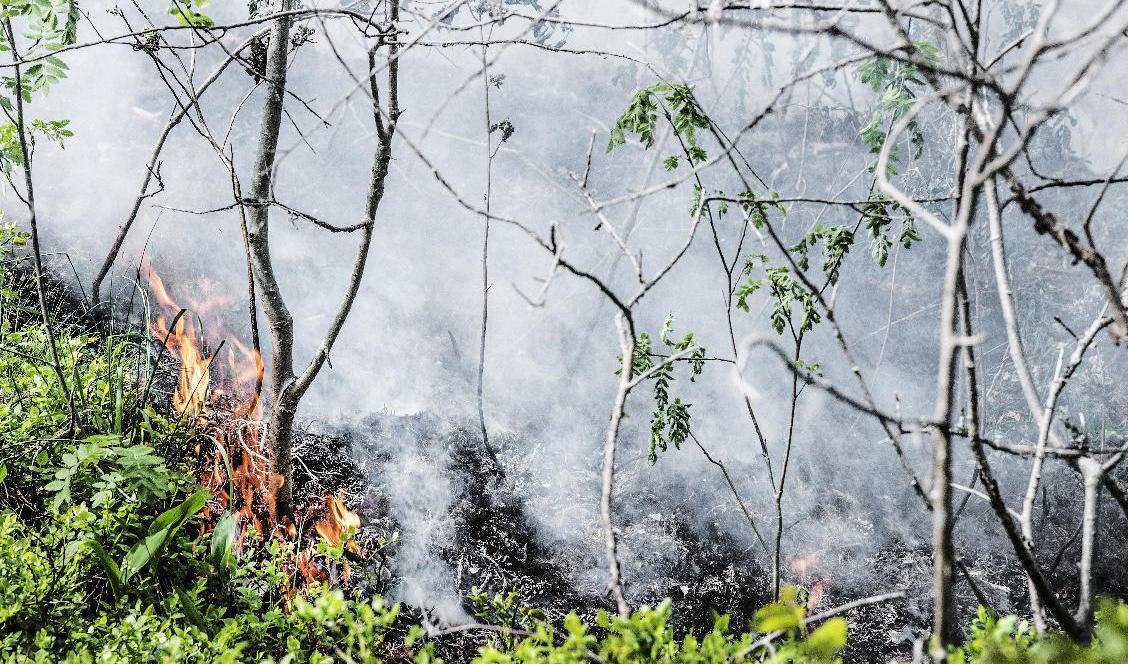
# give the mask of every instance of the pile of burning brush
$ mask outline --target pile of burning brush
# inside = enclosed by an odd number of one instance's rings
[[[150,335],[170,354],[177,367],[168,398],[173,417],[190,424],[201,434],[192,448],[201,483],[213,496],[202,513],[203,533],[211,532],[222,520],[231,519],[233,550],[241,554],[250,528],[263,537],[279,538],[292,546],[290,589],[292,593],[317,580],[348,584],[353,570],[349,559],[361,559],[365,554],[357,539],[361,524],[359,516],[346,505],[345,486],[325,486],[308,467],[294,479],[301,480],[305,491],[298,492],[293,517],[277,518],[274,498],[284,479],[274,471],[264,442],[262,386],[265,368],[258,348],[244,345],[224,328],[221,316],[208,315],[225,302],[221,298],[190,302],[183,307],[172,297],[159,275],[147,264],[142,267],[157,307],[154,318],[148,322]],[[320,541],[343,552],[339,563],[315,554]],[[219,339],[214,348],[208,348],[207,341]]]

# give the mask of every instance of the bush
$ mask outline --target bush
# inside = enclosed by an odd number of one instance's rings
[[[999,617],[991,610],[980,607],[977,618],[972,622],[970,638],[965,647],[953,651],[952,662],[959,664],[1112,664],[1128,662],[1128,603],[1104,599],[1100,603],[1090,644],[1078,644],[1063,634],[1055,632],[1038,635],[1029,623],[1015,616]]]

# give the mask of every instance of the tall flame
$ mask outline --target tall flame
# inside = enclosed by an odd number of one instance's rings
[[[150,287],[161,309],[156,318],[150,325],[151,332],[163,341],[168,350],[177,355],[180,364],[178,381],[172,397],[172,404],[177,414],[194,418],[202,417],[207,398],[207,392],[210,385],[210,362],[204,359],[196,326],[186,324],[189,318],[186,311],[171,298],[161,278],[150,268],[146,272]],[[175,322],[170,329],[169,312]]]
[[[160,276],[147,263],[142,267],[159,310],[149,329],[179,360],[178,380],[172,396],[172,405],[178,414],[206,427],[223,449],[224,455],[211,454],[200,481],[233,512],[239,526],[249,525],[262,534],[274,529],[274,495],[281,483],[281,477],[271,471],[271,460],[264,449],[261,433],[262,404],[259,392],[265,371],[259,352],[244,345],[222,327],[221,316],[212,315],[197,325],[190,322],[196,318],[185,311],[213,313],[228,301],[224,298],[208,292],[205,299],[192,301],[185,308],[172,297]],[[210,339],[223,339],[224,350],[206,356],[202,337],[205,332]]]

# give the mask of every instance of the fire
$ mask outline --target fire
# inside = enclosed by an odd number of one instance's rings
[[[819,578],[811,587],[808,594],[807,609],[809,612],[815,610],[822,602],[825,596],[829,586],[829,581],[825,578]]]
[[[802,577],[806,577],[807,572],[818,563],[816,554],[810,554],[800,557],[786,556],[787,563],[791,570],[797,573]]]
[[[789,568],[799,576],[799,580],[802,585],[808,585],[810,577],[815,576],[815,580],[809,586],[808,596],[806,605],[807,611],[812,611],[820,605],[828,592],[830,585],[829,577],[811,574],[818,568],[819,561],[817,555],[812,553],[801,557],[786,555],[786,561]]]
[[[319,535],[333,546],[340,546],[349,533],[354,533],[360,528],[360,519],[358,515],[347,508],[343,501],[343,497],[339,494],[336,496],[330,495],[326,497],[327,515],[316,524],[315,528]],[[355,542],[350,540],[348,544],[355,552],[356,548]]]
[[[292,562],[295,581],[299,575],[307,583],[326,580],[330,575],[316,559],[314,542],[303,549],[300,540],[301,529],[291,521],[278,523],[275,517],[275,496],[284,479],[274,469],[262,433],[263,402],[260,395],[265,369],[260,352],[243,344],[222,327],[219,310],[231,303],[207,284],[203,283],[204,298],[182,307],[172,296],[161,278],[147,262],[142,266],[158,310],[148,328],[177,359],[180,366],[171,402],[176,414],[204,428],[224,451],[220,454],[208,449],[196,449],[204,465],[200,480],[217,499],[204,510],[205,523],[212,524],[227,509],[233,513],[236,523],[236,550],[241,550],[246,528],[296,543]],[[350,537],[360,529],[360,517],[346,507],[341,494],[325,496],[325,515],[315,525],[316,534],[334,547],[345,543],[349,551],[360,555],[359,547]],[[224,339],[221,344],[209,352],[204,339]],[[345,561],[340,572],[347,584],[350,569]],[[295,515],[299,522],[310,517],[308,510],[304,516]],[[292,583],[291,590],[296,592],[302,584]],[[207,313],[207,321],[196,318]]]
[[[150,325],[151,332],[163,341],[168,349],[177,356],[180,365],[178,382],[172,397],[172,404],[177,414],[195,419],[202,416],[210,383],[210,362],[204,358],[196,327],[188,324],[189,316],[170,296],[161,278],[150,268],[146,267],[148,281],[161,311]],[[175,322],[170,329],[169,314]]]

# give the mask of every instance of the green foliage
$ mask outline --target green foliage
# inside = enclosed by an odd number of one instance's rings
[[[683,402],[679,396],[671,400],[670,387],[675,378],[675,355],[685,359],[689,366],[689,379],[692,383],[704,370],[706,350],[697,344],[693,333],[688,333],[680,339],[673,338],[673,315],[668,314],[658,337],[670,353],[658,354],[654,352],[652,338],[644,332],[636,338],[633,362],[633,376],[645,375],[653,382],[655,407],[651,417],[651,430],[648,443],[648,462],[653,465],[657,460],[659,450],[666,451],[671,444],[678,450],[690,434],[690,403]]]
[[[627,134],[636,136],[647,150],[651,148],[655,142],[658,113],[662,112],[670,121],[675,134],[684,144],[686,156],[691,165],[707,160],[707,152],[699,145],[698,131],[709,128],[709,119],[697,103],[689,86],[676,83],[658,83],[636,91],[627,108],[617,119],[610,133],[607,152],[611,152],[626,143]],[[675,170],[679,163],[679,156],[670,156],[663,159],[666,170]]]
[[[531,629],[537,621],[544,620],[544,615],[542,611],[536,608],[525,606],[519,602],[519,594],[513,590],[505,594],[490,594],[474,586],[467,597],[474,606],[473,613],[479,620],[486,624],[512,629],[516,628]]]
[[[123,445],[120,435],[94,435],[87,438],[71,450],[62,454],[59,467],[46,471],[53,479],[44,486],[45,490],[53,494],[53,506],[56,510],[65,502],[78,502],[89,501],[94,508],[105,507],[122,495],[146,504],[154,503],[166,497],[173,485],[173,477],[161,458],[155,455],[153,448],[145,444]],[[76,497],[74,493],[80,492],[84,494]]]
[[[528,635],[519,640],[508,638],[495,639],[482,648],[473,664],[505,664],[528,663],[575,664],[591,660],[619,664],[665,662],[673,664],[697,664],[742,661],[752,662],[826,664],[839,661],[838,654],[846,643],[846,621],[840,618],[833,618],[812,631],[803,623],[805,610],[794,602],[795,596],[794,591],[780,602],[757,612],[757,623],[752,631],[738,632],[731,631],[729,616],[716,616],[711,630],[700,636],[689,634],[679,637],[670,625],[674,605],[668,599],[654,608],[643,606],[628,617],[611,616],[601,611],[596,618],[595,627],[587,625],[573,613],[565,617],[562,631],[542,620],[526,628]]]
[[[768,199],[758,199],[753,192],[745,190],[739,193],[737,197],[739,205],[755,228],[759,229],[768,223],[768,212],[770,208],[774,209],[782,215],[786,216],[786,208],[779,202],[780,197],[778,193],[773,191]]]
[[[215,24],[213,19],[202,11],[210,4],[210,0],[174,0],[168,9],[168,14],[176,18],[181,25],[203,28],[211,27]],[[253,8],[250,12],[252,18],[258,12]]]
[[[862,63],[858,68],[860,79],[879,95],[879,101],[869,123],[859,131],[859,135],[872,154],[876,155],[880,153],[892,126],[912,108],[918,97],[914,88],[924,86],[920,71],[915,65],[883,56],[877,56]],[[918,119],[914,118],[906,125],[914,158],[918,157],[924,148],[924,136]],[[926,62],[935,63],[939,57],[936,47],[926,42],[915,42],[914,46]],[[891,178],[898,173],[897,166],[900,159],[896,144],[890,148],[886,175]],[[869,168],[872,172],[876,167],[876,163]]]
[[[77,42],[77,27],[80,16],[77,0],[4,0],[0,5],[0,18],[8,20],[22,19],[24,28],[21,36],[30,43],[20,54],[22,60],[31,62],[21,69],[19,83],[24,103],[31,103],[33,93],[47,91],[49,87],[65,78],[68,67],[61,59],[50,54]],[[3,87],[13,94],[17,87],[17,80],[14,74],[2,77]],[[0,95],[0,105],[11,112],[13,105],[9,98]],[[5,41],[0,47],[0,52],[7,52],[12,49]]]
[[[872,255],[879,266],[884,267],[887,262],[892,243],[888,236],[888,231],[895,220],[900,221],[901,229],[898,240],[903,247],[908,249],[921,239],[916,230],[912,216],[904,207],[880,193],[873,193],[862,207],[862,220],[870,236]]]
[[[77,25],[81,16],[76,0],[1,0],[0,5],[0,19],[12,22],[14,31],[17,18],[23,27],[22,37],[29,43],[17,57],[27,63],[18,69],[6,69],[0,80],[4,93],[0,95],[0,106],[11,120],[17,109],[12,97],[18,94],[24,105],[32,103],[35,93],[46,94],[53,85],[65,79],[69,68],[63,60],[52,53],[77,42]],[[21,144],[19,127],[13,120],[0,124],[0,172],[8,176],[13,167],[23,165],[27,157]],[[69,127],[69,120],[29,119],[24,120],[25,141],[32,147],[37,136],[62,147],[66,138],[75,135]],[[12,45],[4,37],[0,42],[0,52],[12,52]]]
[[[349,599],[343,591],[318,584],[297,592],[294,581],[295,544],[244,530],[241,556],[234,553],[235,521],[229,512],[222,515],[211,534],[201,534],[198,517],[212,495],[195,484],[193,468],[170,463],[158,450],[183,449],[202,441],[196,432],[158,414],[144,399],[149,380],[145,340],[118,333],[96,338],[59,323],[55,341],[81,413],[78,437],[59,435],[68,430],[67,399],[48,368],[48,342],[37,311],[17,287],[18,258],[11,252],[27,238],[9,225],[0,227],[0,447],[4,461],[0,475],[0,662],[190,662],[283,661],[287,662],[376,661],[416,657],[420,661],[434,660],[431,644],[386,643],[394,624],[401,634],[399,610],[379,597]],[[316,549],[313,559],[327,563],[344,551]]]
[[[1103,598],[1095,615],[1096,621],[1091,642],[1087,644],[1076,643],[1063,634],[1055,632],[1038,635],[1031,624],[1015,616],[999,617],[991,610],[981,607],[971,626],[970,638],[962,648],[952,650],[948,660],[956,664],[1110,664],[1128,661],[1128,603]]]
[[[811,231],[805,235],[794,245],[788,249],[798,256],[797,265],[804,271],[809,268],[809,250],[817,243],[822,242],[824,259],[822,266],[823,271],[829,283],[833,285],[837,284],[842,264],[854,241],[854,231],[848,227],[839,225],[826,226],[819,224]]]
[[[23,149],[20,142],[17,124],[11,122],[0,123],[0,172],[9,175],[14,167],[23,165],[24,161]],[[74,133],[67,128],[69,124],[69,120],[57,120],[53,121],[33,120],[28,126],[28,132],[30,136],[40,135],[64,148],[65,138],[73,137]],[[4,105],[6,98],[0,95],[0,106]]]
[[[748,298],[766,286],[773,307],[769,314],[770,324],[777,334],[783,334],[791,322],[793,312],[797,311],[799,316],[798,325],[795,329],[797,334],[803,334],[813,329],[814,325],[822,320],[817,308],[817,300],[814,294],[793,278],[788,268],[767,266],[767,257],[762,254],[756,254],[746,259],[744,270],[747,280],[735,289],[735,306],[745,312],[749,311]],[[758,264],[764,265],[765,276],[760,278],[749,277]]]
[[[60,437],[69,430],[68,399],[51,370],[49,341],[34,306],[18,296],[15,279],[20,260],[10,252],[25,241],[25,236],[6,225],[0,229],[0,319],[0,449],[4,455],[9,495],[22,496],[24,502],[47,499],[52,509],[62,509],[69,505],[85,504],[105,522],[120,519],[144,505],[157,505],[185,486],[187,479],[170,470],[155,450],[186,433],[150,408],[141,404],[140,386],[149,382],[143,341],[125,334],[111,334],[102,339],[78,333],[57,335],[55,346],[80,416],[77,439]]]

